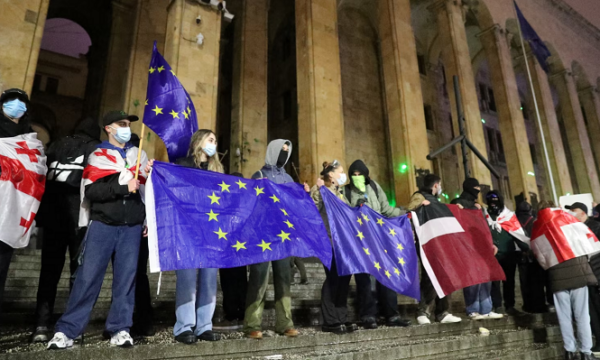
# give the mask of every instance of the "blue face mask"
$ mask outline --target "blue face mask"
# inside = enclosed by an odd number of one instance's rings
[[[121,144],[125,144],[126,143],[130,140],[131,136],[131,131],[130,127],[120,127],[116,128],[116,129],[111,127],[111,129],[116,130],[117,133],[113,135],[116,140]]]
[[[26,104],[18,99],[12,99],[14,100],[6,101],[3,105],[3,110],[6,115],[11,118],[16,119],[20,119],[24,115],[27,110]]]
[[[208,144],[202,149],[208,157],[211,157],[216,154],[217,148],[218,147],[214,144]]]

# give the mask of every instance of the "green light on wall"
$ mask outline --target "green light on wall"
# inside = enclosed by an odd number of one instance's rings
[[[523,109],[523,107],[520,107],[521,112]]]
[[[566,193],[566,196],[570,196],[572,194],[570,193]]]
[[[443,193],[442,196],[447,199],[449,199],[449,195],[445,193]]]
[[[461,195],[457,194],[456,193],[455,198],[459,198],[460,196]]]
[[[401,164],[399,168],[399,172],[402,173],[406,173],[406,172],[408,168],[407,164]]]
[[[396,207],[396,200],[394,199],[390,199],[389,201],[389,205],[394,208]]]
[[[530,176],[535,176],[535,173],[531,171],[530,170],[527,174]]]
[[[484,123],[485,124],[486,123],[485,119],[482,118],[481,120],[483,124]]]

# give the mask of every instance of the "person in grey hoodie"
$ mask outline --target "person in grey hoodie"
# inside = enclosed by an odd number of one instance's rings
[[[262,338],[262,314],[265,303],[264,299],[268,284],[269,267],[272,263],[273,271],[273,281],[275,290],[276,332],[289,337],[296,337],[298,332],[294,327],[291,312],[291,273],[290,258],[275,261],[251,265],[246,300],[246,309],[244,319],[244,332],[248,338],[258,339]],[[252,179],[267,179],[277,184],[283,184],[293,182],[292,177],[286,173],[284,167],[291,155],[292,149],[292,143],[288,140],[278,139],[270,142],[267,148],[264,166],[252,176]],[[305,189],[308,193],[311,189],[305,183]]]

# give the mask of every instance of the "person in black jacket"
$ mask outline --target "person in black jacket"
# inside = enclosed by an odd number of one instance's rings
[[[134,178],[128,173],[116,166],[113,174],[105,175],[114,171],[108,167],[98,170],[89,163],[84,172],[85,179],[98,176],[83,189],[85,204],[90,203],[90,220],[83,247],[83,260],[79,268],[66,310],[55,326],[56,333],[48,345],[48,349],[65,349],[73,346],[73,339],[82,334],[89,321],[92,309],[101,289],[104,276],[109,260],[113,262],[112,303],[106,323],[106,330],[111,336],[110,345],[125,347],[133,345],[133,340],[129,334],[134,310],[135,280],[141,235],[146,230],[143,224],[146,216],[144,203],[140,191],[140,180]],[[111,111],[104,117],[103,124],[109,140],[102,142],[94,153],[98,157],[97,162],[101,165],[100,157],[106,157],[106,161],[121,165],[127,169],[135,168],[138,150],[129,143],[131,137],[130,122],[139,120],[137,116],[131,116],[123,111]],[[121,184],[119,178],[124,175],[132,178],[125,184]],[[153,161],[149,160],[143,171],[149,172]],[[89,177],[85,175],[89,170]]]
[[[52,143],[47,152],[47,161],[49,168],[46,180],[46,188],[36,220],[38,225],[43,228],[42,261],[37,296],[37,301],[35,317],[36,321],[36,329],[32,336],[32,342],[48,342],[48,329],[53,313],[58,283],[60,279],[65,261],[65,252],[69,249],[71,279],[70,288],[72,288],[74,276],[78,265],[78,258],[79,250],[86,228],[79,228],[78,224],[80,205],[80,185],[84,168],[87,164],[88,157],[97,147],[100,142],[100,127],[97,121],[89,117],[82,120],[77,126],[73,135],[67,136]]]

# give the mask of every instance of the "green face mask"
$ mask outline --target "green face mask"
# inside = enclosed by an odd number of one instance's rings
[[[366,189],[365,181],[365,177],[363,175],[360,175],[356,176],[352,176],[352,181],[355,187],[360,191],[364,193]]]

